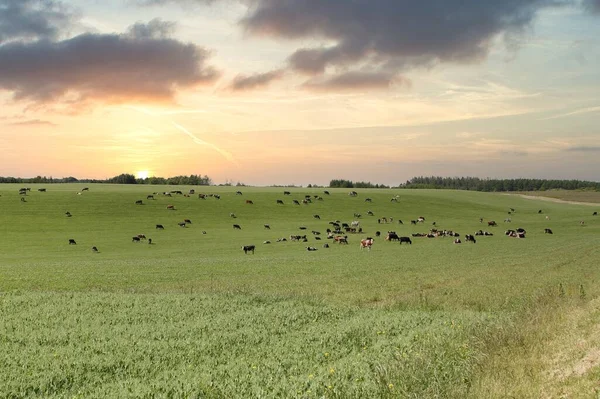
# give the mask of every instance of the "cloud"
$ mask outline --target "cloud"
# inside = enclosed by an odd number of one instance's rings
[[[345,68],[365,63],[375,67],[384,67],[398,70],[441,63],[471,63],[483,60],[488,54],[495,39],[499,36],[508,37],[521,34],[531,23],[540,10],[553,6],[565,4],[570,0],[424,0],[417,2],[409,0],[356,0],[352,1],[330,0],[254,0],[241,24],[249,34],[291,39],[315,39],[331,41],[332,45],[297,50],[289,58],[291,68],[304,73],[323,73],[329,67]]]
[[[565,151],[570,152],[581,152],[585,153],[594,152],[600,152],[600,146],[587,146],[583,145],[585,146],[576,146],[567,148]]]
[[[587,7],[590,10],[594,13],[600,14],[600,0],[585,0],[584,3]]]
[[[177,90],[214,82],[219,74],[213,67],[206,65],[211,52],[194,44],[187,44],[165,36],[173,26],[159,20],[155,20],[146,25],[136,24],[125,34],[82,34],[67,40],[59,41],[40,40],[35,42],[12,42],[0,46],[0,89],[12,92],[15,100],[22,100],[40,104],[56,101],[76,102],[93,101],[120,103],[131,100],[164,102],[172,100]]]
[[[273,81],[282,78],[283,74],[283,70],[274,70],[264,73],[257,74],[251,75],[240,75],[236,76],[230,86],[233,91],[244,91],[251,90],[264,87],[268,85]]]
[[[71,25],[76,17],[72,10],[60,1],[46,0],[0,0],[0,44],[7,41],[14,40],[54,39],[58,37],[60,33]]]
[[[58,126],[57,124],[52,122],[38,119],[34,119],[30,120],[27,120],[19,122],[8,123],[7,125],[12,126]]]
[[[378,90],[389,88],[393,84],[405,85],[410,85],[409,81],[403,78],[395,76],[391,74],[382,72],[378,73],[362,72],[349,72],[323,79],[318,78],[312,79],[304,83],[303,87],[310,90],[321,91]]]

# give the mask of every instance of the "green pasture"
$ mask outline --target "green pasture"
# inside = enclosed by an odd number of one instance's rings
[[[297,188],[135,186],[66,184],[62,185],[32,185],[26,196],[19,196],[20,185],[0,185],[0,376],[0,398],[151,397],[245,398],[252,397],[328,397],[351,398],[392,397],[464,397],[472,394],[495,337],[508,334],[532,308],[560,303],[581,307],[598,294],[600,247],[600,217],[591,215],[595,207],[538,201],[504,194],[433,190],[358,190],[358,197],[348,196],[350,190]],[[388,229],[403,236],[430,231],[434,227],[459,232],[464,243],[456,246],[451,238],[413,238],[412,246],[383,240]],[[349,234],[349,245],[337,245],[325,238],[331,220],[360,221],[362,234]],[[495,235],[477,238],[477,244],[465,243],[463,235],[483,228]],[[359,248],[360,239],[374,234],[381,231],[370,252]],[[508,238],[503,231],[520,227],[527,229],[527,239]],[[185,193],[194,188],[194,196],[154,194],[155,200],[145,199],[150,193],[179,190]],[[307,234],[308,242],[289,242],[290,234]],[[153,243],[131,241],[138,233],[152,239]],[[256,245],[255,254],[243,254],[242,245]],[[293,205],[307,195],[312,196],[312,204]],[[186,219],[193,222],[183,229],[176,224]],[[393,218],[393,223],[377,223],[382,217]],[[222,196],[198,199],[200,193]],[[421,215],[426,222],[411,225]],[[321,231],[320,241],[311,233]],[[486,226],[493,219],[498,227]],[[307,245],[319,249],[309,253]],[[543,234],[550,227],[555,234]]]

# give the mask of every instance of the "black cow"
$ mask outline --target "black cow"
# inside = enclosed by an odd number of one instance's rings
[[[328,243],[325,243],[323,246],[323,248],[329,248],[330,247]]]
[[[388,232],[388,234],[385,239],[388,241],[395,241],[400,240],[400,237],[396,234],[398,233],[392,232]]]
[[[264,228],[267,229],[271,230],[270,229],[270,225],[268,224],[264,224]]]
[[[304,226],[300,226],[299,229],[301,230],[305,230],[308,228]]]
[[[46,192],[46,189],[44,188],[40,188],[39,187],[38,192]]]
[[[140,242],[140,238],[138,236],[134,236],[133,238],[132,236],[132,242]]]
[[[365,200],[363,201],[368,202],[372,202],[372,199],[370,198],[365,198]]]
[[[184,223],[188,224],[192,224],[191,220],[189,219],[184,219]]]
[[[369,210],[367,213],[369,216],[374,216],[374,213],[373,212]]]
[[[96,246],[93,246],[92,249],[92,251],[96,253],[99,252]]]
[[[221,198],[221,196],[217,194],[215,194],[212,196],[216,199],[220,200]]]
[[[186,227],[186,223],[184,222],[180,222],[179,221],[178,226],[185,228]]]
[[[476,240],[474,236],[469,234],[466,234],[465,237],[465,241],[467,242],[472,241],[470,242],[476,243]]]
[[[324,190],[324,194],[329,195],[330,195],[330,192],[326,190],[325,192]]]
[[[300,204],[298,200],[293,200],[293,203],[297,205],[301,205]]]
[[[595,212],[594,211],[592,215],[594,216],[597,216],[598,214],[598,212],[596,211]]]
[[[156,224],[156,229],[159,229],[164,230],[164,226],[161,224]]]
[[[68,217],[72,217],[72,214],[68,211],[64,213],[66,214],[65,215]]]
[[[287,191],[284,191],[283,194],[286,195],[291,195],[291,192]]]
[[[553,234],[553,231],[551,229],[547,228],[545,228],[544,231],[545,234]]]
[[[313,247],[309,247],[311,246],[307,247],[306,246],[307,251],[317,251],[317,248]]]
[[[410,238],[405,236],[403,237],[399,237],[399,242],[400,244],[405,243],[412,244],[412,242]]]
[[[152,240],[150,237],[148,240],[148,244],[152,245]]]
[[[152,200],[156,199],[154,197],[154,195],[147,195],[147,199],[150,200],[150,199]]]
[[[320,216],[321,215],[316,214],[312,216],[314,217],[313,218],[317,219],[321,219]]]
[[[538,214],[542,214],[543,213],[541,209],[539,211],[538,209]]]
[[[417,223],[417,221],[415,220],[411,220],[411,225],[416,225]]]
[[[376,231],[375,235],[376,237],[380,237],[381,233],[380,231]]]
[[[246,255],[248,252],[252,252],[253,255],[255,250],[255,245],[244,245],[246,246],[242,246],[242,250],[243,250]]]
[[[76,243],[75,239],[69,239],[69,245],[76,245]]]
[[[143,203],[143,201],[141,200],[136,200],[135,203],[137,205],[142,205]]]
[[[237,229],[241,230],[241,226],[237,224],[233,224],[233,229]]]
[[[277,204],[282,204],[283,206],[284,202],[283,201],[278,199],[277,202]]]
[[[494,221],[488,221],[488,226],[497,226],[497,223]]]
[[[236,191],[236,195],[242,195],[242,192],[240,191]]]
[[[81,191],[89,191],[89,188],[88,187],[84,187]]]

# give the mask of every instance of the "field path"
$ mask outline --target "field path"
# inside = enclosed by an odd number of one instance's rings
[[[505,193],[502,195],[514,196],[518,196],[527,199],[539,200],[544,201],[558,203],[571,204],[575,205],[598,206],[598,203],[586,202],[573,201],[541,196],[537,196],[521,194],[511,194]]]

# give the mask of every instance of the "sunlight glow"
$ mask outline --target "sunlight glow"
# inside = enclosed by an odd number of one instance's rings
[[[146,179],[146,178],[150,177],[151,174],[150,171],[146,170],[141,170],[143,171],[137,171],[136,174],[136,178],[142,179]]]

